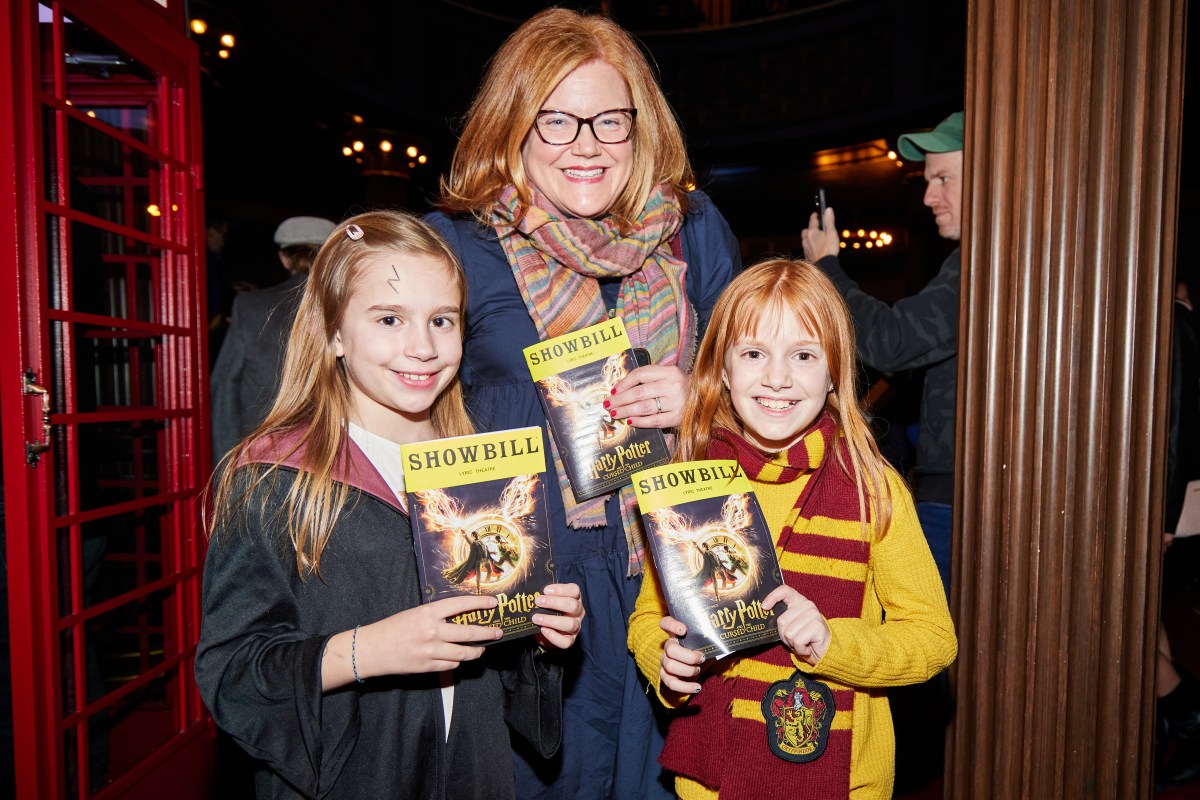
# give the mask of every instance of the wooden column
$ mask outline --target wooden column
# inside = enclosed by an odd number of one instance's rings
[[[1153,713],[1154,637],[1158,616],[1159,567],[1181,120],[1185,0],[972,0],[968,17],[965,224],[953,609],[961,643],[954,679],[957,707],[948,747],[946,797],[958,798],[1149,797]]]

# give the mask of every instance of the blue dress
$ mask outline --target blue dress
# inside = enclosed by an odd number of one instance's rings
[[[671,783],[657,763],[666,722],[652,695],[648,696],[626,644],[627,624],[640,589],[641,576],[627,577],[627,547],[617,502],[609,500],[605,528],[579,530],[567,527],[561,496],[553,479],[548,494],[552,528],[552,543],[558,580],[579,584],[587,614],[576,646],[564,653],[563,744],[557,756],[547,762],[514,742],[517,797],[530,798],[672,798]],[[521,350],[540,339],[494,231],[470,218],[451,218],[438,211],[425,217],[448,241],[462,260],[468,278],[468,310],[461,376],[469,412],[481,432],[536,425],[542,427],[549,453],[546,420]],[[739,246],[726,221],[703,192],[692,192],[681,232],[688,295],[696,310],[701,335],[718,296],[741,266]],[[614,306],[620,281],[601,281],[602,294],[610,308]]]

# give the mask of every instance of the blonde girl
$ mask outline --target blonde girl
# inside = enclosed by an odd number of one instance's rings
[[[762,602],[776,613],[781,643],[709,663],[679,643],[687,628],[668,615],[655,572],[649,571],[630,622],[629,644],[641,670],[666,706],[682,708],[673,718],[660,762],[676,775],[675,788],[681,798],[890,798],[894,777],[894,744],[886,687],[922,682],[951,664],[958,648],[938,574],[917,520],[909,490],[878,452],[857,397],[854,335],[849,310],[831,282],[808,262],[776,259],[748,268],[721,294],[698,352],[675,459],[734,458],[749,476],[774,538],[786,581]]]
[[[405,508],[398,444],[472,432],[458,383],[466,292],[464,274],[453,252],[427,224],[401,212],[376,211],[356,216],[337,228],[320,249],[306,284],[289,342],[278,395],[265,422],[224,460],[217,484],[203,590],[203,627],[196,655],[196,680],[216,722],[258,761],[258,797],[515,797],[508,741],[510,727],[547,756],[556,750],[560,735],[561,670],[524,640],[483,649],[500,635],[496,628],[448,623],[449,616],[496,606],[495,597],[462,597],[421,604],[411,531]],[[546,587],[538,605],[562,615],[535,614],[543,650],[571,646],[584,615],[577,586],[554,583]]]

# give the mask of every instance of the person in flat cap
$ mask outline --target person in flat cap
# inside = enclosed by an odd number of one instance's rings
[[[274,237],[280,261],[289,277],[277,286],[238,295],[234,300],[229,329],[211,373],[211,402],[213,457],[214,464],[264,419],[277,390],[284,349],[310,267],[319,248],[336,226],[331,220],[313,216],[296,216],[284,220],[276,229]]]
[[[814,212],[802,236],[805,257],[823,269],[846,299],[854,319],[859,353],[864,363],[884,373],[927,366],[922,399],[914,487],[918,515],[949,597],[951,516],[953,479],[960,271],[960,247],[956,247],[945,259],[938,273],[920,292],[890,305],[865,293],[841,268],[838,257],[840,241],[833,208],[828,208],[822,231]],[[897,146],[902,159],[925,162],[925,205],[931,209],[941,237],[958,243],[961,233],[964,112],[955,112],[931,130],[900,135]]]

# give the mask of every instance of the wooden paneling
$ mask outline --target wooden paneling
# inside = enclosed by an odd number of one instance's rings
[[[1150,789],[1154,633],[1157,623],[1164,456],[1181,118],[1185,0],[972,0],[968,16],[966,168],[963,299],[953,608],[961,641],[954,680],[957,708],[948,750],[946,796],[956,798],[1148,797]]]

